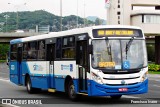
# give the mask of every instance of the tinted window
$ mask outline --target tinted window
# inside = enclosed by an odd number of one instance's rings
[[[13,60],[17,60],[17,44],[13,44],[15,45],[11,45],[11,52],[10,59]]]
[[[61,38],[58,38],[56,42],[56,58],[61,58]]]
[[[67,58],[71,59],[75,58],[75,38],[72,36],[68,37],[64,37],[63,40],[62,54],[62,58]]]
[[[45,41],[43,40],[39,41],[38,42],[38,60],[45,60]]]

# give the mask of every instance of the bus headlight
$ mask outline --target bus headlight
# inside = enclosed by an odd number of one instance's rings
[[[148,71],[142,76],[141,81],[142,82],[144,82],[148,77]]]
[[[98,83],[100,84],[104,84],[103,83],[100,77],[94,73],[92,71],[91,76],[92,74],[92,79]]]

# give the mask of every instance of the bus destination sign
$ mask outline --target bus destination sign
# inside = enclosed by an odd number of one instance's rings
[[[134,37],[132,36],[137,37],[142,37],[142,32],[138,31],[140,30],[132,29],[97,29],[93,30],[93,36],[96,37]]]
[[[110,35],[118,35],[116,36],[121,35],[126,35],[124,36],[133,35],[134,34],[133,30],[98,30],[98,36],[102,36],[107,35],[105,36]]]

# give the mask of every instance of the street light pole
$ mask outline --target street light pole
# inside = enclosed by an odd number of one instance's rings
[[[60,31],[62,31],[62,0],[60,0]]]
[[[4,14],[4,16],[6,20],[6,33],[7,31],[7,20],[10,16],[6,14],[5,16]]]
[[[78,27],[78,0],[77,1],[77,29]]]
[[[16,29],[18,30],[19,26],[19,19],[18,10],[18,6],[17,8],[16,15],[17,13],[16,18],[17,16],[16,20],[17,18],[16,22],[17,21]]]
[[[18,5],[15,5],[11,3],[7,3],[10,4],[14,5],[15,8],[16,6],[16,28],[18,31],[19,27],[19,18],[18,9]],[[26,3],[22,4],[25,5],[26,5]]]
[[[86,3],[85,5],[85,0],[84,1],[84,28],[86,25],[85,14],[85,7]]]

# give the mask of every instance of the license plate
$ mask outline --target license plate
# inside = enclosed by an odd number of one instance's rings
[[[119,88],[120,93],[121,92],[125,92],[129,90],[126,88]]]

